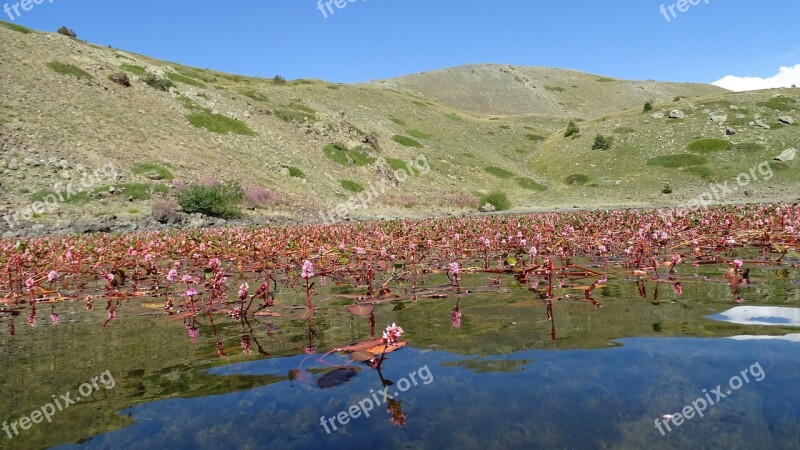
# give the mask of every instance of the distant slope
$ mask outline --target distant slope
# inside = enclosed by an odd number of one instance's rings
[[[676,96],[693,97],[724,93],[724,89],[711,85],[646,81],[627,81],[598,76],[570,70],[538,67],[517,67],[505,65],[470,65],[385,80],[374,81],[374,85],[435,100],[454,108],[474,113],[488,115],[522,115],[531,114],[578,118],[589,118],[598,117],[643,104],[648,101],[661,103],[673,100]]]
[[[646,82],[609,81],[596,76],[554,69],[516,68],[507,74],[505,66],[476,66],[359,85],[334,84],[318,80],[296,80],[284,83],[188,67],[49,33],[34,32],[0,23],[0,217],[20,211],[70,182],[77,184],[92,170],[113,163],[119,174],[117,181],[101,180],[91,186],[90,192],[51,211],[29,215],[28,226],[67,227],[75,218],[141,220],[149,216],[154,200],[173,199],[182,184],[234,180],[268,200],[246,212],[252,217],[320,219],[319,212],[347,203],[357,182],[368,190],[408,161],[424,157],[430,165],[430,172],[387,185],[385,193],[369,202],[368,208],[348,209],[351,217],[418,215],[475,211],[480,196],[494,189],[505,192],[517,209],[672,203],[704,189],[705,181],[694,173],[646,164],[651,157],[681,152],[694,137],[724,137],[724,128],[710,122],[704,110],[723,112],[732,101],[740,109],[729,114],[740,133],[729,140],[762,145],[758,159],[796,143],[798,125],[754,129],[746,125],[758,113],[773,124],[776,120],[771,90],[739,96],[709,86]],[[787,163],[779,185],[771,184],[750,200],[779,195],[795,200],[798,170]],[[655,101],[657,111],[682,107],[690,116],[683,121],[656,121],[640,111],[645,101]],[[619,136],[611,151],[591,151],[595,133],[614,134],[617,127],[634,129]],[[569,118],[578,118],[584,134],[578,139],[563,139],[563,130]],[[563,178],[574,173],[586,174],[591,181],[582,186],[566,186]],[[173,86],[164,92],[144,82],[151,76],[170,79]],[[660,195],[660,181],[672,182],[677,189],[671,197]],[[109,79],[116,73],[127,73],[132,86],[123,87]],[[722,171],[710,157],[707,166],[718,176],[728,176],[738,165]],[[776,105],[798,119],[796,104]],[[704,95],[671,103],[675,96]],[[326,146],[333,144],[350,150],[350,154]],[[374,161],[378,157],[387,158],[388,165]],[[0,219],[0,236],[7,229]],[[461,72],[462,83],[451,74]]]

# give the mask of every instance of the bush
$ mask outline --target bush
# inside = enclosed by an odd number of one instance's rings
[[[73,38],[77,38],[77,33],[73,30],[65,26],[61,26],[57,31],[57,33]]]
[[[280,75],[275,75],[275,76],[273,79],[273,83],[277,85],[285,85],[287,82],[287,80],[283,77]]]
[[[643,108],[644,113],[649,112],[653,110],[653,106],[651,102],[646,102]]]
[[[292,166],[291,165],[288,169],[291,177],[304,178],[305,176],[304,172],[300,169],[296,167]]]
[[[570,121],[565,132],[564,137],[567,137],[576,136],[580,134],[580,130],[575,121]]]
[[[148,73],[143,78],[142,76],[141,81],[153,88],[162,91],[167,92],[172,87],[174,87],[174,83],[168,78],[163,78],[156,75],[152,73]]]
[[[193,184],[183,189],[178,196],[178,202],[185,213],[199,213],[210,216],[228,219],[238,218],[242,216],[239,207],[244,198],[244,194],[240,185],[236,182],[228,182],[212,186],[206,186],[199,184]]]
[[[611,148],[613,144],[613,137],[608,137],[598,134],[595,139],[594,143],[592,147],[593,150],[607,150]]]
[[[671,187],[668,183],[665,183],[663,187],[661,192],[664,194],[671,194],[673,191]]]
[[[480,197],[478,203],[478,209],[488,203],[494,206],[497,211],[507,210],[511,208],[511,203],[506,194],[500,191],[494,191],[490,193]]]

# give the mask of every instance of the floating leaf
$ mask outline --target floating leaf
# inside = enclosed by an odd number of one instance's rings
[[[348,307],[348,312],[356,316],[365,317],[370,316],[374,310],[374,306],[370,304],[366,305],[352,305]]]
[[[371,361],[376,357],[373,353],[361,350],[353,352],[350,356],[352,360],[362,362]]]

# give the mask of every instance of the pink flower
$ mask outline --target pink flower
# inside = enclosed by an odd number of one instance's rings
[[[363,247],[357,247],[356,250],[356,254],[360,256],[365,254],[366,253]]]
[[[605,245],[601,245],[598,247],[598,251],[602,254],[605,254],[607,251],[607,249]]]
[[[53,282],[57,280],[59,275],[57,274],[59,273],[53,270],[49,272],[47,278],[49,282]]]
[[[33,278],[29,278],[25,281],[25,285],[28,291],[32,291],[35,285],[35,282]]]
[[[115,278],[114,274],[108,273],[104,273],[103,276],[109,283],[113,283],[113,282]]]
[[[449,266],[449,274],[453,275],[457,275],[459,272],[459,264],[456,262],[451,262]]]
[[[173,282],[177,279],[178,275],[178,274],[177,270],[173,269],[172,269],[168,272],[167,279],[169,282]]]
[[[185,292],[185,296],[188,297],[193,297],[199,294],[195,288],[190,288]]]
[[[452,312],[452,323],[453,327],[458,328],[462,327],[461,326],[461,322],[462,314],[457,304],[455,308]]]
[[[249,287],[248,283],[243,283],[240,287],[238,295],[241,300],[245,300],[246,299],[248,295]]]
[[[392,325],[388,326],[382,336],[385,344],[388,345],[394,344],[398,342],[398,338],[404,333],[403,329],[392,322]]]
[[[188,283],[192,283],[193,280],[191,276],[189,275],[183,275],[181,279],[181,281],[188,284]]]
[[[314,276],[314,267],[312,262],[308,260],[305,260],[303,264],[301,273],[301,277],[308,280]]]
[[[144,261],[149,263],[152,262],[153,258],[154,257],[150,254],[148,253],[144,255]]]
[[[50,316],[50,318],[52,325],[57,326],[55,325],[59,325],[60,321],[60,316],[56,313],[52,313]]]
[[[740,269],[743,265],[743,261],[736,259],[731,263],[736,270]]]

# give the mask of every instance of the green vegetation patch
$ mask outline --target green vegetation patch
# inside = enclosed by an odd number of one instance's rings
[[[312,121],[316,121],[316,111],[313,109],[304,105],[297,104],[293,104],[288,106],[274,110],[273,114],[280,119],[286,122],[294,122],[301,123],[307,120]]]
[[[296,167],[292,166],[289,166],[288,169],[291,177],[302,178],[306,177],[305,176],[304,172],[300,169]]]
[[[482,196],[478,200],[478,209],[488,203],[494,206],[497,211],[502,211],[510,209],[512,205],[510,201],[505,193],[501,191],[494,191]]]
[[[242,96],[243,95],[251,99],[262,102],[268,102],[268,97],[264,94],[255,90],[251,89],[247,89],[242,91],[241,90]]]
[[[566,177],[564,181],[566,185],[584,185],[588,182],[590,178],[586,175],[582,174],[573,174]]]
[[[199,87],[203,87],[204,83],[189,77],[180,74],[178,73],[172,72],[167,75],[169,79],[175,82],[181,83],[192,86]]]
[[[613,130],[614,133],[619,134],[631,134],[636,132],[637,131],[633,128],[629,127],[618,127]]]
[[[705,180],[711,180],[713,173],[710,168],[706,166],[701,165],[697,166],[688,167],[684,169],[686,172],[698,175]]]
[[[706,138],[704,139],[700,139],[693,142],[688,145],[688,150],[697,153],[709,153],[729,150],[731,146],[730,142],[724,139]]]
[[[80,79],[92,80],[93,76],[79,67],[69,64],[57,61],[53,61],[48,64],[48,68],[49,67],[56,72],[63,75],[69,75],[74,76]]]
[[[694,154],[684,153],[680,154],[664,155],[652,158],[647,161],[647,165],[668,168],[680,168],[703,165],[708,163],[707,158]]]
[[[244,196],[243,190],[239,184],[235,182],[227,182],[213,186],[209,186],[197,184],[193,184],[181,190],[178,196],[178,201],[183,211],[190,214],[195,213],[200,213],[210,216],[228,219],[240,218],[242,215],[239,206],[243,202]]]
[[[348,149],[345,145],[338,143],[328,145],[323,148],[325,155],[335,162],[341,165],[346,166],[352,163],[357,166],[364,166],[372,164],[376,161],[376,158],[371,157],[366,150],[359,148]]]
[[[404,146],[409,147],[422,148],[423,144],[414,139],[413,138],[401,135],[395,135],[392,139],[396,142]]]
[[[135,65],[125,63],[120,66],[120,69],[127,72],[140,76],[145,76],[147,73],[146,69],[142,67]]]
[[[404,120],[394,117],[389,117],[390,120],[394,123],[401,126],[406,126],[407,124]]]
[[[249,128],[244,122],[221,115],[203,111],[190,114],[186,116],[187,120],[194,126],[205,129],[211,132],[223,134],[232,133],[240,135],[253,136],[258,134]]]
[[[565,90],[564,88],[560,87],[544,86],[544,89],[548,91],[555,92],[564,92]]]
[[[546,138],[543,136],[537,134],[531,133],[530,133],[526,135],[527,139],[534,142],[543,142]]]
[[[419,130],[413,129],[409,129],[405,131],[411,136],[418,139],[431,139],[434,137],[433,136],[429,134]]]
[[[154,89],[161,91],[167,92],[171,87],[175,87],[173,81],[168,78],[158,76],[151,73],[149,73],[141,78],[141,81]]]
[[[343,188],[351,192],[358,193],[362,192],[365,190],[363,186],[357,182],[352,180],[341,180],[340,183]]]
[[[761,144],[750,142],[745,142],[733,145],[733,149],[736,151],[747,152],[762,152],[766,150],[765,146]]]
[[[515,180],[519,186],[525,189],[542,192],[547,191],[548,187],[541,184],[530,178],[524,177],[516,177]]]
[[[135,174],[142,175],[157,174],[164,180],[171,180],[175,177],[168,169],[162,165],[157,163],[138,163],[131,168],[131,171]]]
[[[798,109],[797,105],[797,100],[793,98],[784,96],[774,97],[764,102],[760,102],[756,104],[759,106],[780,111],[794,111]]]
[[[390,166],[394,171],[402,170],[409,174],[413,176],[420,176],[421,174],[415,167],[414,165],[400,159],[387,157],[385,159]]]
[[[509,179],[515,175],[511,172],[502,168],[494,166],[490,166],[483,168],[486,172],[492,175],[502,179]]]

